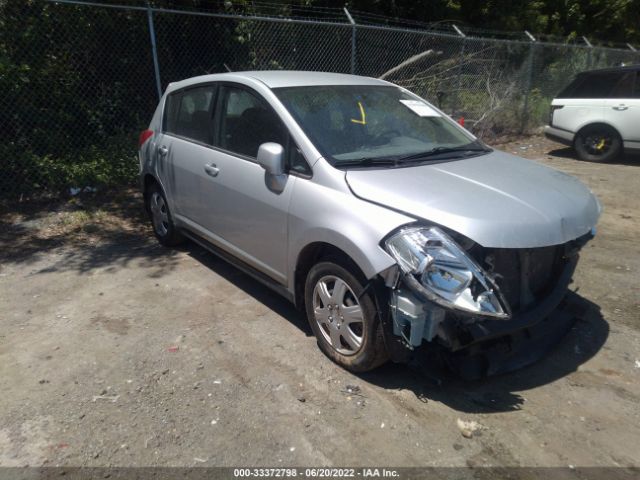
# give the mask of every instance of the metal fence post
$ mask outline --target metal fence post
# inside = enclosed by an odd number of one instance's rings
[[[344,7],[344,11],[349,21],[352,26],[351,45],[351,74],[355,74],[356,72],[356,24],[350,13],[346,7]]]
[[[584,41],[588,48],[587,53],[587,67],[589,70],[592,66],[592,52],[593,46],[586,36],[582,36],[583,41]]]
[[[153,12],[151,6],[147,3],[147,13],[149,30],[154,66],[155,80],[158,96],[160,101],[162,96],[162,92],[158,58],[157,51],[155,31],[153,17]]]
[[[523,105],[522,116],[521,120],[520,133],[524,133],[527,127],[529,111],[529,99],[532,85],[533,67],[535,51],[536,41],[535,37],[529,32],[525,30],[525,35],[530,39],[530,48],[528,58],[527,72],[525,80],[525,95]]]
[[[453,23],[452,27],[461,38],[462,43],[460,51],[460,59],[458,63],[457,85],[455,95],[456,104],[454,110],[456,114],[461,114],[461,108],[460,93],[462,89],[462,67],[464,60],[466,45],[466,35],[459,29],[460,28]]]

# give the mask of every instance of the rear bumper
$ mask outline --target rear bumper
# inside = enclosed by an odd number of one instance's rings
[[[574,133],[547,125],[544,128],[544,135],[549,139],[568,146],[572,146],[574,138]]]

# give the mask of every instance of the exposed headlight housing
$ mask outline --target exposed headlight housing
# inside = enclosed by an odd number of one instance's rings
[[[388,253],[394,257],[409,286],[428,299],[441,306],[469,313],[500,319],[508,319],[510,315],[509,306],[502,296],[496,284],[491,278],[459,245],[440,229],[436,227],[408,227],[400,230],[385,240],[385,247]]]

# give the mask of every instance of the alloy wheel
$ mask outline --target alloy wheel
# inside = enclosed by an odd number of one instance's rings
[[[363,345],[364,319],[363,311],[356,296],[346,282],[335,276],[329,275],[319,279],[314,288],[313,295],[313,307],[314,317],[325,340],[339,353],[347,356],[356,354]]]
[[[594,155],[600,156],[604,155],[611,149],[613,141],[612,137],[606,133],[602,132],[594,132],[585,137],[583,144],[585,148],[589,154]]]

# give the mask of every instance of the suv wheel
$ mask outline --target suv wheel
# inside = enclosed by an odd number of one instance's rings
[[[150,217],[155,235],[159,242],[165,246],[174,246],[180,244],[184,239],[177,230],[173,222],[172,216],[167,203],[166,198],[160,187],[157,183],[153,183],[148,189],[145,199],[146,209]]]
[[[362,372],[370,370],[384,363],[388,357],[384,343],[381,323],[375,305],[373,295],[369,290],[365,291],[363,284],[352,271],[332,261],[324,261],[315,265],[308,273],[305,286],[305,304],[307,316],[321,350],[336,363],[353,372]]]
[[[592,162],[607,162],[616,158],[621,153],[622,143],[619,136],[615,130],[610,127],[604,126],[594,126],[585,128],[577,134],[574,145],[580,159]]]

